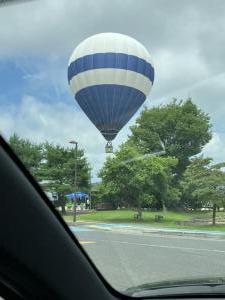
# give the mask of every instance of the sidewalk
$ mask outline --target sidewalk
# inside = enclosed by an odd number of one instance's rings
[[[104,223],[87,224],[87,223],[84,225],[89,227],[89,228],[101,230],[118,232],[123,233],[127,233],[148,234],[154,234],[169,235],[186,236],[205,237],[218,238],[224,238],[225,240],[225,231],[219,231],[197,230],[182,229],[170,228],[162,228],[143,225],[129,224],[122,224]]]
[[[85,227],[93,225],[102,224],[96,221],[78,221],[74,222],[70,221],[64,221],[66,222],[68,226],[85,226]]]

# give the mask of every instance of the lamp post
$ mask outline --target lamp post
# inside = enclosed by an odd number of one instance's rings
[[[76,199],[75,194],[77,190],[77,154],[78,146],[78,142],[77,142],[73,140],[69,141],[70,144],[74,144],[75,146],[75,155],[74,160],[75,158],[75,163],[74,168],[75,166],[74,182],[74,195],[73,212],[73,222],[76,222]]]
[[[91,187],[92,189],[91,182],[91,170],[89,170],[89,177],[90,183],[89,181],[90,186],[89,195],[89,209],[91,209],[91,199],[92,201],[91,196],[92,198],[91,191]]]

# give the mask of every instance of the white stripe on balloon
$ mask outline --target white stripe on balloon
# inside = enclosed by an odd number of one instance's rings
[[[150,91],[152,86],[152,82],[145,76],[139,73],[133,71],[121,69],[109,68],[103,68],[101,69],[95,69],[86,71],[74,76],[70,81],[70,87],[74,94],[75,94],[82,89],[92,86],[104,84],[112,84],[126,86],[130,87],[135,88],[143,93],[147,97]]]

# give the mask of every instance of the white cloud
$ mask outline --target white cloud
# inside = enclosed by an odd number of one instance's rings
[[[79,108],[74,105],[69,106],[62,102],[58,102],[54,104],[47,104],[31,96],[24,96],[18,107],[8,106],[0,107],[0,131],[4,137],[8,138],[11,134],[15,132],[20,136],[29,139],[34,142],[40,142],[47,141],[60,144],[67,147],[70,147],[69,140],[74,139],[78,141],[80,147],[84,149],[88,159],[93,169],[92,175],[94,180],[96,180],[98,170],[100,169],[107,155],[104,153],[104,149],[106,142],[99,132]],[[113,143],[115,149],[126,137],[128,130],[128,126],[121,132]]]
[[[95,33],[108,31],[119,32],[130,35],[139,40],[147,47],[152,54],[156,72],[156,79],[147,105],[156,105],[170,101],[173,97],[182,98],[192,97],[197,104],[212,117],[215,133],[213,139],[205,148],[204,152],[218,160],[224,157],[223,134],[218,132],[225,132],[224,118],[225,114],[224,98],[225,84],[224,66],[225,38],[224,32],[225,28],[224,15],[225,2],[220,0],[213,1],[208,0],[190,1],[171,0],[170,5],[166,5],[164,0],[153,1],[149,0],[136,1],[130,0],[119,1],[89,0],[66,0],[62,1],[47,0],[43,1],[33,1],[19,5],[5,7],[0,9],[0,38],[1,42],[0,59],[10,58],[23,72],[23,77],[31,88],[30,96],[21,96],[22,102],[18,105],[0,106],[0,126],[7,137],[16,130],[20,135],[39,141],[48,140],[66,145],[68,139],[77,138],[81,146],[85,149],[90,161],[94,164],[94,176],[105,158],[104,150],[105,142],[103,138],[75,103],[68,104],[68,88],[66,76],[68,59],[74,47],[85,38]],[[129,125],[134,122],[134,117],[120,133],[113,144],[116,146],[126,138]],[[40,91],[44,92],[44,97],[40,96]]]
[[[102,166],[107,156],[104,152],[104,148],[106,143],[104,139],[95,127],[78,107],[74,104],[68,105],[62,102],[58,102],[54,104],[47,104],[31,96],[23,96],[21,103],[17,107],[10,105],[0,107],[0,131],[7,139],[14,131],[22,137],[28,138],[34,142],[40,142],[47,141],[60,144],[66,147],[70,147],[68,141],[75,138],[78,142],[80,147],[84,149],[88,159],[93,169],[92,174],[94,182],[97,180],[97,173]],[[216,132],[214,132],[212,140],[203,148],[203,155],[211,157],[217,162],[224,161],[225,159],[225,134]],[[117,149],[118,145],[126,139],[129,132],[129,126],[134,122],[135,116],[121,131],[113,143],[115,149]]]
[[[195,86],[200,82],[206,79],[211,75],[205,63],[199,55],[196,49],[192,48],[181,52],[179,50],[175,51],[167,49],[160,49],[154,57],[156,74],[153,89],[150,98],[154,98],[159,99],[179,96],[183,91],[188,92],[192,91]]]
[[[211,140],[204,148],[202,152],[204,155],[205,156],[213,158],[215,162],[221,162],[225,161],[225,134],[223,133],[214,132],[213,134],[213,138]]]
[[[93,0],[88,2],[67,0],[62,1],[48,0],[43,1],[32,1],[18,5],[12,5],[1,8],[0,13],[0,35],[2,47],[0,53],[6,55],[15,56],[25,52],[28,53],[50,55],[68,54],[73,49],[75,41],[85,35],[86,30],[88,35],[93,33],[93,22],[87,22],[87,13],[90,21],[91,16],[95,11],[97,7]],[[96,17],[97,12],[93,15]]]
[[[124,33],[135,37],[147,47],[153,56],[156,72],[156,80],[150,98],[164,101],[168,96],[175,97],[192,94],[193,86],[204,80],[224,71],[225,36],[223,33],[225,29],[224,15],[225,7],[225,2],[220,0],[209,1],[211,0],[187,1],[171,0],[169,5],[165,5],[165,1],[159,1],[144,0],[140,1],[126,0],[122,1],[118,0],[110,1],[100,0],[96,1],[92,0],[83,1],[64,0],[60,1],[50,0],[45,0],[43,5],[43,1],[33,1],[19,5],[5,7],[0,10],[0,29],[1,51],[2,57],[9,56],[18,60],[21,55],[25,57],[34,55],[46,58],[47,64],[36,69],[40,62],[35,66],[24,60],[18,64],[21,68],[25,66],[25,77],[29,82],[39,86],[40,82],[44,81],[55,87],[55,92],[58,96],[61,89],[65,89],[66,83],[67,61],[74,47],[85,38],[98,32],[111,31]],[[200,89],[198,104],[201,100],[206,104],[212,100],[208,99],[205,87]]]

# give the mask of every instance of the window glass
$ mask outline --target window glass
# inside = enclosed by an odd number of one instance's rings
[[[224,61],[225,45],[225,2],[221,0],[181,1],[177,0],[107,1],[102,0],[48,1],[29,1],[0,5],[0,132],[43,189],[50,200],[61,214],[106,280],[120,292],[134,296],[160,295],[186,293],[223,293],[225,270],[225,112],[225,65]]]

